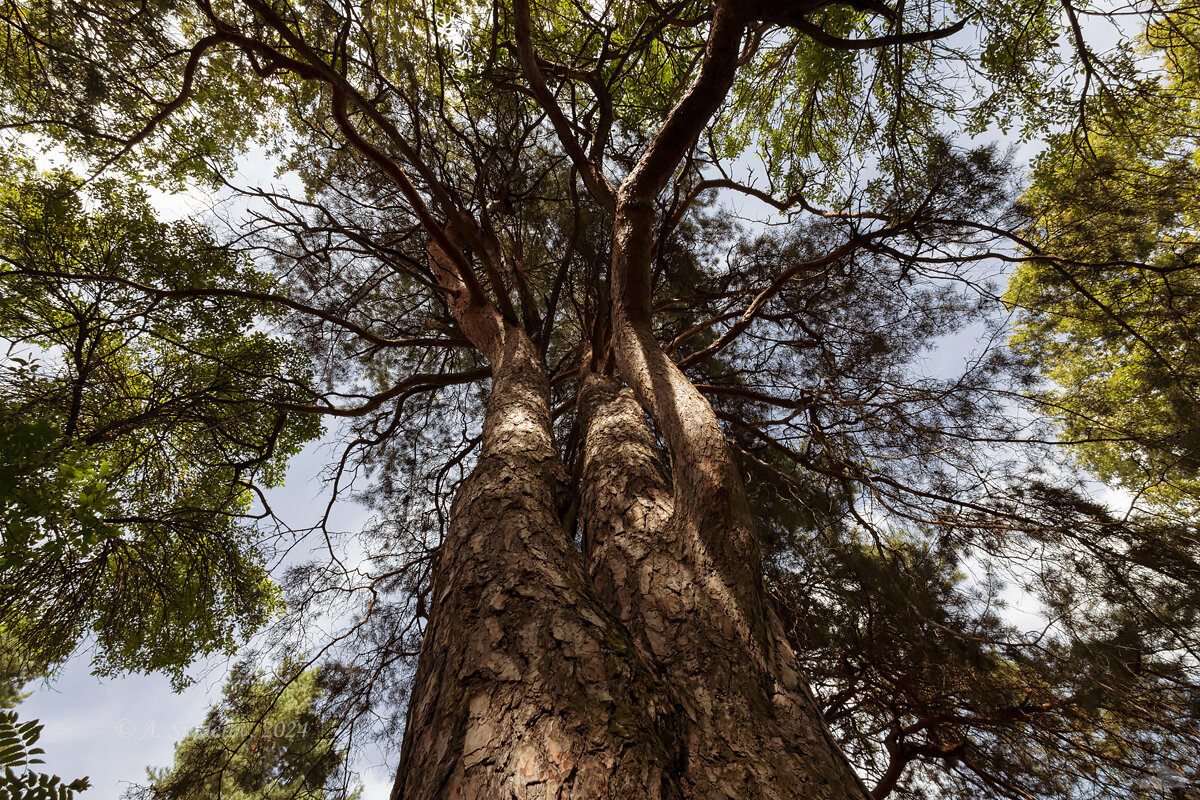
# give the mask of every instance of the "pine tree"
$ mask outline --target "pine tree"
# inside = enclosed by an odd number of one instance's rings
[[[1194,110],[1196,80],[1164,81],[1160,66],[1196,75],[1189,9],[1140,7],[1132,17],[1077,4],[809,2],[426,3],[397,0],[8,0],[0,95],[7,125],[46,137],[101,177],[17,175],[3,232],[3,335],[47,364],[6,384],[6,417],[47,421],[52,459],[38,462],[48,477],[85,476],[96,525],[47,525],[62,504],[17,506],[27,558],[6,560],[4,623],[52,662],[95,629],[101,665],[181,672],[194,654],[232,647],[287,602],[276,639],[310,648],[339,676],[328,696],[343,735],[403,735],[394,797],[882,798],[887,796],[1146,797],[1150,778],[1200,763],[1197,665],[1200,558],[1194,516],[1143,502],[1124,515],[1093,501],[1085,467],[1132,487],[1130,471],[1065,425],[1043,380],[1093,368],[1089,345],[1103,340],[1102,368],[1116,370],[1123,347],[1185,353],[1192,321],[1185,303],[1160,343],[1138,319],[1140,296],[1115,307],[1078,279],[1053,282],[1036,271],[1194,269],[1189,257],[1164,265],[1155,243],[1195,226],[1184,166],[1159,179],[1130,215],[1093,181],[1115,152],[1169,165],[1156,141],[1196,153],[1191,117],[1163,139],[1122,112],[1151,98]],[[279,596],[263,578],[274,541],[248,520],[274,517],[264,493],[323,417],[340,421],[341,449],[327,476],[334,493],[355,493],[377,511],[376,524],[347,542],[320,519],[311,528],[324,555],[284,576]],[[158,224],[134,184],[231,188],[239,208],[225,224]],[[1037,180],[1017,204],[1019,166],[999,148],[965,141],[988,128],[1071,148],[1088,168]],[[1011,350],[998,281],[1012,262],[1025,262],[1019,299],[1036,329]],[[1168,403],[1186,446],[1187,405],[1146,375],[1125,384],[1127,402]],[[239,187],[238,160],[264,156],[304,186]],[[1189,207],[1114,239],[1115,255],[1088,248],[1164,197]],[[1191,452],[1152,425],[1128,424],[1135,441],[1116,456]],[[933,373],[928,364],[957,335],[981,342],[954,375]],[[1012,593],[1040,607],[1040,630],[1022,631],[1001,609]],[[129,604],[93,604],[82,576]],[[1165,30],[1187,43],[1159,53],[1146,48]],[[1088,409],[1096,383],[1065,381]],[[1033,236],[1062,213],[1066,236]]]

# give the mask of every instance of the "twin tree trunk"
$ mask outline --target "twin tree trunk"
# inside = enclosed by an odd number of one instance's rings
[[[721,471],[726,461],[696,453],[696,464],[674,464],[674,487],[667,481],[643,408],[630,389],[597,374],[586,376],[579,406],[586,433],[581,484],[582,552],[564,526],[566,473],[553,445],[546,370],[526,334],[495,319],[487,324],[493,380],[479,462],[456,496],[434,584],[429,624],[416,675],[393,800],[454,798],[863,798],[870,794],[834,744],[767,600],[740,483],[718,480],[725,497],[702,496],[686,478],[696,470]]]
[[[658,229],[653,203],[731,86],[745,29],[757,5],[747,0],[717,2],[700,70],[620,187],[610,187],[600,169],[586,160],[541,76],[532,50],[528,1],[515,0],[516,46],[529,82],[593,195],[612,212],[611,341],[605,345],[624,383],[596,373],[585,375],[578,403],[584,438],[579,496],[582,548],[577,548],[564,522],[570,491],[552,437],[547,370],[537,349],[517,324],[499,279],[490,281],[508,315],[497,312],[464,253],[470,247],[496,277],[506,270],[501,247],[464,214],[431,233],[430,264],[463,331],[490,362],[493,378],[479,462],[457,493],[433,586],[429,623],[418,664],[393,800],[556,798],[587,800],[866,798],[871,795],[835,743],[807,686],[762,584],[760,548],[740,477],[714,410],[657,343],[651,322],[651,271]],[[658,427],[671,468],[666,477],[646,415]]]

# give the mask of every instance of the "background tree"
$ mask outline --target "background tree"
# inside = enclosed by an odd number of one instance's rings
[[[1021,243],[1039,258],[1021,263],[1007,296],[1021,312],[1018,345],[1058,387],[1045,396],[1049,411],[1061,420],[1065,436],[1076,441],[1080,458],[1094,473],[1168,512],[1194,514],[1197,437],[1195,351],[1197,226],[1195,198],[1200,175],[1197,171],[1197,102],[1200,77],[1196,60],[1197,21],[1192,14],[1181,12],[1156,22],[1147,32],[1146,48],[1162,60],[1162,71],[1128,88],[1117,86],[1088,102],[1088,129],[1055,139],[1039,160],[1032,185],[1021,201],[1029,220]]]
[[[182,519],[219,538],[233,514],[264,513],[245,494],[273,480],[273,463],[317,432],[312,417],[341,417],[344,448],[328,474],[334,492],[366,498],[379,513],[373,529],[348,542],[316,525],[329,557],[292,570],[283,582],[290,612],[274,633],[282,643],[314,640],[345,676],[331,695],[344,731],[404,732],[395,795],[735,797],[992,796],[1145,796],[1148,777],[1198,763],[1196,660],[1199,571],[1193,518],[1149,508],[1118,515],[1093,502],[1072,458],[1141,455],[1165,438],[1148,423],[1125,450],[1074,450],[1055,433],[1036,373],[1086,363],[1087,348],[1053,349],[1062,332],[1037,320],[1075,298],[1036,294],[1053,283],[1033,274],[1023,358],[1007,350],[996,282],[1012,260],[1093,271],[1153,262],[1135,252],[1101,262],[1087,248],[1123,221],[1107,202],[1071,251],[1049,252],[1031,236],[1042,195],[1052,215],[1090,198],[1075,177],[1041,180],[1015,209],[1014,167],[993,147],[964,147],[955,137],[996,127],[1090,142],[1113,104],[1151,91],[1160,55],[1139,55],[1135,19],[1153,37],[1190,30],[1187,8],[1137,7],[1132,17],[1072,3],[779,3],[437,4],[399,2],[8,0],[3,64],[6,125],[49,137],[93,168],[170,187],[201,180],[238,191],[243,210],[220,234],[142,222],[156,244],[107,270],[66,268],[42,253],[59,231],[20,222],[8,268],[15,330],[64,367],[44,393],[69,446],[80,431],[118,432],[125,443],[162,430],[174,460],[204,466]],[[103,410],[104,376],[164,365],[183,364],[130,409]],[[233,165],[252,146],[301,178],[305,191],[234,186]],[[171,509],[182,493],[161,471],[111,494],[112,502]],[[117,665],[159,668],[182,664],[197,642],[165,634]],[[73,358],[99,321],[104,334],[134,343],[129,363]],[[1147,112],[1148,126],[1108,130],[1116,151],[1163,163],[1141,135],[1170,118]],[[949,337],[979,334],[979,345],[954,375],[927,368]],[[1021,630],[997,611],[1014,589],[1044,613],[1036,631]],[[1077,278],[1079,344],[1116,330],[1086,321],[1098,295]],[[1185,210],[1127,238],[1157,243],[1193,221]],[[132,197],[132,190],[97,179],[54,197]],[[1165,52],[1180,75],[1193,74],[1186,35]],[[1159,387],[1142,372],[1125,395],[1154,405]],[[57,297],[112,297],[123,304],[90,312]],[[235,590],[186,612],[201,619],[243,596]],[[1153,96],[1188,109],[1189,78]],[[37,383],[13,383],[11,403],[34,409]],[[162,593],[137,608],[170,615],[180,594]],[[1101,54],[1091,42],[1110,18],[1119,46]],[[743,224],[734,204],[762,208],[767,227]],[[233,566],[261,557],[267,542],[247,540]],[[1187,308],[1157,347],[1184,337]],[[156,463],[148,447],[116,474]],[[52,588],[39,608],[70,608]],[[13,604],[8,625],[39,613]],[[1094,463],[1107,480],[1129,472]],[[94,619],[102,645],[111,621]]]
[[[0,258],[4,265],[0,330],[11,346],[3,397],[5,536],[0,556],[7,647],[48,666],[63,661],[89,633],[94,638],[100,670],[164,670],[183,683],[184,669],[196,656],[232,647],[239,631],[255,631],[279,606],[248,524],[255,490],[279,482],[283,460],[320,429],[310,418],[288,427],[285,413],[268,408],[256,396],[290,397],[288,370],[300,370],[294,348],[255,330],[256,308],[235,296],[270,283],[235,253],[218,247],[204,229],[187,223],[165,225],[152,218],[143,193],[110,180],[92,185],[85,201],[70,174],[37,176],[29,163],[9,159],[6,184],[0,200]],[[195,295],[190,288],[218,275],[233,297],[219,304]],[[156,283],[157,294],[146,294],[143,282]]]
[[[331,738],[338,722],[322,713],[321,698],[325,695],[320,668],[304,670],[300,664],[286,663],[271,673],[260,672],[247,660],[234,666],[224,688],[222,700],[211,708],[203,726],[188,733],[177,745],[173,767],[149,772],[151,785],[128,791],[126,797],[158,800],[219,797],[234,800],[273,800],[287,798],[322,800],[328,797],[358,797],[361,790],[348,791],[342,770],[346,752],[337,750]]]
[[[90,784],[86,778],[76,779],[66,784],[59,776],[36,772],[33,767],[43,762],[38,756],[45,751],[36,746],[41,734],[42,727],[37,720],[20,722],[15,712],[1,711],[0,716],[0,764],[4,769],[4,774],[0,776],[0,796],[7,800],[71,800],[76,793],[86,790]]]

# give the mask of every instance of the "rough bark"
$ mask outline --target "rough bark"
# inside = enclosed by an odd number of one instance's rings
[[[733,78],[749,8],[736,0],[716,5],[703,62],[696,78],[617,192],[612,243],[612,346],[619,373],[662,434],[672,469],[671,513],[660,529],[643,537],[658,546],[642,556],[633,548],[596,542],[596,552],[632,556],[628,565],[606,565],[607,574],[638,581],[637,585],[615,586],[610,593],[615,599],[632,598],[632,608],[613,608],[634,630],[662,628],[653,638],[644,634],[653,657],[667,674],[686,712],[687,735],[684,792],[688,797],[809,797],[866,798],[870,794],[832,739],[768,601],[761,577],[761,556],[745,491],[715,411],[658,343],[651,322],[651,268],[657,231],[654,200],[723,98]],[[630,404],[619,396],[594,420],[621,413],[613,403],[620,403],[627,426],[636,423]],[[588,527],[598,533],[613,528],[595,520]],[[635,470],[644,458],[608,471]],[[592,507],[601,518],[624,512]],[[656,491],[663,495],[669,489],[664,481]]]
[[[552,445],[545,373],[526,335],[507,326],[501,351],[493,362],[494,384],[487,411],[480,461],[457,495],[433,590],[433,605],[416,675],[404,745],[392,798],[680,798],[678,714],[666,685],[631,641],[627,632],[594,598],[582,562],[561,523],[563,469]]]
[[[695,518],[695,494],[671,490],[660,468],[655,441],[632,391],[595,374],[586,380],[580,404],[587,430],[581,510],[589,559],[598,598],[634,632],[635,640],[665,672],[684,713],[686,748],[681,782],[685,798],[861,798],[869,794],[832,739],[757,579],[742,591],[732,591],[726,576],[746,570],[717,564],[706,543],[724,534],[741,535],[730,529],[728,511],[706,526]]]
[[[678,579],[667,562],[679,560],[661,538],[674,510],[674,502],[665,480],[653,436],[632,393],[613,380],[592,373],[585,379],[579,402],[585,436],[582,456],[580,517],[584,549],[596,596],[628,629],[647,653],[663,653],[669,649],[664,639],[668,634],[662,613],[674,620],[692,588],[685,586],[658,587],[657,583],[667,578]]]

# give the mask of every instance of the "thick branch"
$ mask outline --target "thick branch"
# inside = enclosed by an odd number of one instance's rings
[[[665,185],[686,152],[692,148],[703,130],[722,103],[733,81],[740,55],[740,45],[747,17],[745,4],[736,0],[727,0],[717,5],[700,70],[684,96],[670,112],[650,145],[621,186],[619,203],[649,203]]]
[[[572,131],[569,123],[543,79],[533,49],[532,30],[528,0],[514,0],[514,18],[517,55],[535,98],[546,113],[562,145],[594,197],[606,209],[613,210],[616,200],[616,194],[602,172],[598,164],[590,160]]]
[[[950,26],[932,30],[860,39],[846,39],[833,36],[817,25],[801,17],[787,23],[826,47],[842,50],[861,50],[931,41],[949,37],[961,31],[966,26],[966,18]]]
[[[502,317],[485,297],[480,298],[472,294],[467,288],[453,261],[436,242],[431,242],[427,249],[433,272],[440,283],[452,292],[449,305],[454,316],[471,342],[494,364],[499,355],[504,338],[505,324]]]
[[[757,561],[748,509],[719,424],[709,404],[668,357],[651,329],[651,259],[654,222],[653,200],[722,102],[736,70],[746,11],[740,3],[726,2],[717,5],[703,61],[695,80],[670,113],[650,145],[619,189],[613,241],[612,283],[614,350],[621,373],[659,425],[669,450],[675,472],[677,497],[687,494],[688,512],[700,515],[712,511],[719,514],[741,532],[725,544],[738,551],[744,567]],[[720,510],[706,508],[709,502],[719,504]]]

